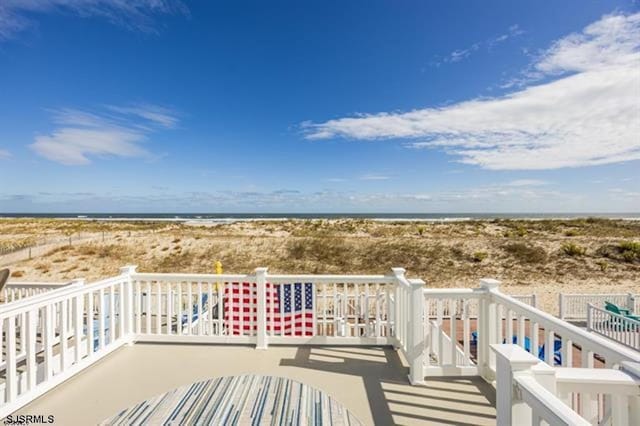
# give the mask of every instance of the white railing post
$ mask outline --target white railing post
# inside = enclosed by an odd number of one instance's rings
[[[633,314],[638,315],[638,312],[635,312],[635,303],[634,294],[632,293],[628,293],[627,298],[627,309]]]
[[[407,346],[409,357],[410,369],[409,380],[412,385],[420,384],[424,384],[425,333],[424,332],[424,291],[425,282],[420,279],[409,279],[410,287],[410,308],[409,319],[408,342]]]
[[[563,320],[564,320],[565,316],[564,301],[564,295],[561,293],[559,293],[559,298],[558,302],[559,310],[559,318]]]
[[[593,305],[589,303],[587,306],[587,318],[586,325],[587,331],[592,331],[593,329],[593,311],[592,307]]]
[[[134,302],[133,293],[133,283],[131,275],[136,273],[137,265],[128,265],[120,268],[121,275],[125,276],[126,282],[125,280],[124,294],[120,296],[124,307],[125,335],[129,336],[134,333],[133,321],[134,313],[133,300]],[[131,339],[129,344],[133,344],[133,339]]]
[[[256,281],[257,303],[257,327],[256,334],[257,336],[256,349],[268,349],[268,342],[266,326],[267,319],[266,310],[266,295],[267,273],[268,268],[264,267],[255,268]]]
[[[539,363],[538,359],[517,345],[509,344],[492,344],[490,348],[496,357],[496,420],[498,426],[510,426],[516,424],[523,426],[531,426],[531,409],[521,399],[515,390],[514,381],[515,376],[523,374],[532,374],[531,368]]]
[[[398,341],[395,348],[402,347],[404,342],[400,341],[403,337],[401,332],[403,327],[403,319],[402,317],[403,313],[401,303],[401,281],[406,279],[404,275],[406,271],[404,268],[396,267],[391,268],[392,274],[395,278],[394,295],[394,306],[393,310],[394,318],[394,324],[393,335]]]
[[[628,396],[626,403],[628,410],[627,417],[629,425],[636,425],[640,424],[640,395],[636,394],[637,395]],[[624,372],[638,381],[640,381],[640,363],[625,361],[621,363],[620,369]],[[614,423],[616,420],[614,417]]]
[[[489,381],[493,380],[496,369],[496,363],[495,354],[490,349],[491,344],[499,343],[497,334],[498,324],[501,320],[497,315],[496,303],[491,296],[491,292],[499,290],[500,281],[493,279],[480,279],[480,287],[486,291],[480,301],[480,310],[478,320],[478,366],[480,371],[480,375]]]

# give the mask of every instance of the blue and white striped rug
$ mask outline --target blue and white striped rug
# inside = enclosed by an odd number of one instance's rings
[[[152,398],[127,409],[104,421],[102,425],[208,425],[212,424],[237,425],[362,425],[360,421],[340,404],[319,390],[287,378],[255,375],[242,375],[211,379],[178,388]]]

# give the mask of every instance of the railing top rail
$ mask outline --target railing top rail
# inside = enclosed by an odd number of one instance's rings
[[[503,293],[497,290],[490,290],[490,294],[502,304],[515,311],[524,311],[530,320],[536,322],[544,324],[550,324],[554,332],[558,332],[563,338],[567,338],[580,345],[596,345],[599,347],[595,351],[601,355],[635,362],[640,362],[640,353],[617,344],[613,343],[609,340],[589,332],[545,312],[526,304]]]
[[[13,288],[17,289],[26,288],[56,288],[68,285],[71,283],[69,282],[28,282],[7,282],[4,289]]]
[[[394,281],[395,277],[386,275],[320,275],[302,274],[298,275],[292,274],[270,274],[266,276],[269,282],[278,282],[285,281],[289,282],[294,281],[332,282],[342,282],[351,283],[355,282],[372,283],[390,283]]]
[[[144,273],[136,272],[131,274],[131,278],[134,280],[161,281],[173,281],[177,282],[184,281],[191,281],[195,282],[200,281],[234,281],[245,280],[256,275],[252,274],[206,274],[184,273]]]
[[[618,319],[633,324],[640,326],[640,321],[629,317],[606,310],[589,303],[587,306],[588,311],[589,309],[597,311]]]
[[[584,426],[591,425],[588,421],[582,417],[538,382],[533,376],[517,376],[514,379],[522,393],[522,398],[535,412],[540,413],[542,418],[551,424]]]
[[[59,289],[26,298],[10,303],[4,305],[0,305],[0,320],[8,317],[35,309],[38,309],[48,305],[60,302],[71,297],[108,287],[115,283],[121,282],[126,276],[120,275],[85,285],[83,281],[78,281],[77,284],[66,286]]]
[[[481,288],[465,289],[428,289],[426,288],[423,290],[425,297],[438,298],[463,298],[467,297],[472,298],[476,298],[480,297],[484,294],[486,294],[486,289]]]
[[[582,297],[626,297],[630,294],[635,294],[631,292],[628,293],[560,293],[561,296]]]

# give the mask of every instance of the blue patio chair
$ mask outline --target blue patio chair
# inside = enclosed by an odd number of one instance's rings
[[[562,340],[556,339],[554,342],[553,352],[554,360],[554,365],[562,365]],[[543,361],[545,361],[545,344],[539,346],[538,354],[538,358]]]
[[[527,352],[531,352],[531,342],[529,338],[530,337],[525,336],[524,339],[524,348]],[[512,343],[514,344],[518,344],[518,339],[517,335],[513,335],[512,338]],[[506,339],[502,342],[505,343],[506,343]]]
[[[104,303],[104,307],[103,311],[105,312],[104,319],[104,341],[105,345],[109,343],[110,319],[110,299],[105,297]],[[94,352],[98,350],[99,343],[99,339],[100,325],[99,319],[92,319],[93,327],[93,350]],[[84,329],[84,333],[87,334],[87,328],[85,325]],[[117,308],[117,302],[116,305]]]
[[[191,310],[191,314],[192,322],[198,320],[198,303],[194,303]],[[205,307],[207,306],[208,296],[206,293],[202,295],[201,302],[201,310],[204,315],[205,312]],[[184,313],[182,314],[181,325],[183,326],[188,323],[189,314]]]

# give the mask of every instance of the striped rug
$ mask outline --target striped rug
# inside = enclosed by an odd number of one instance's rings
[[[107,425],[235,425],[360,425],[363,424],[340,404],[319,390],[287,378],[255,375],[242,375],[217,378],[181,387],[152,398],[127,409],[101,423]]]

